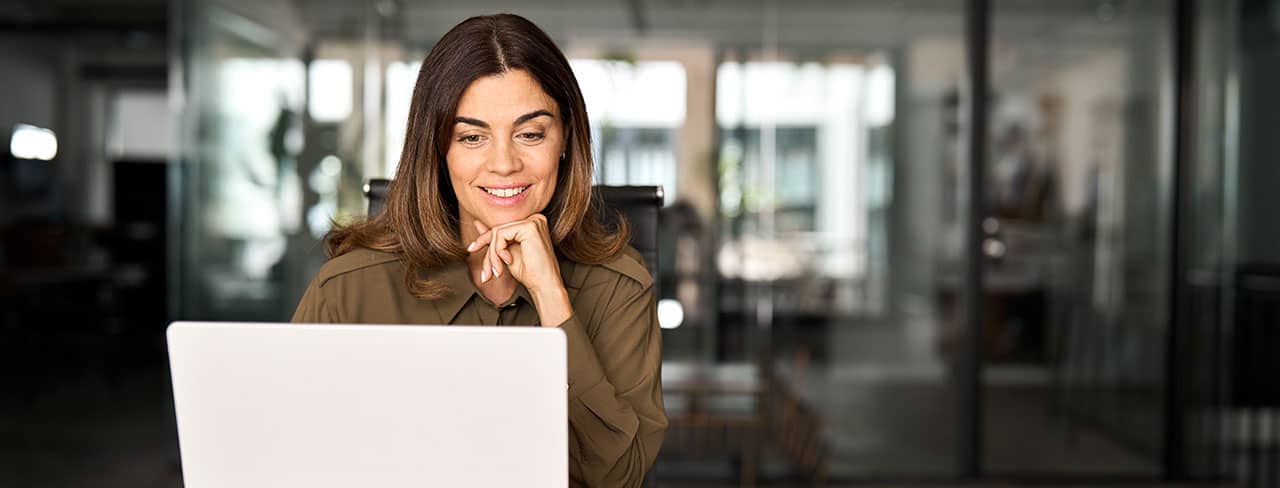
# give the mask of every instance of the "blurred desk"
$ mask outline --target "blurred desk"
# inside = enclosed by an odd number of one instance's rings
[[[762,395],[765,390],[756,365],[747,363],[705,363],[663,362],[662,377],[664,400],[670,424],[666,445],[695,455],[709,451],[734,452],[742,486],[754,486],[757,461],[765,415],[762,408]]]
[[[675,393],[694,393],[711,392],[753,394],[759,392],[761,385],[756,365],[748,363],[720,363],[716,364],[677,362],[663,362],[662,369],[663,390]]]
[[[761,450],[767,437],[793,465],[804,468],[817,485],[825,482],[828,451],[823,435],[825,420],[798,395],[794,384],[802,378],[809,361],[808,352],[797,354],[787,379],[778,375],[778,370],[769,378],[763,377],[758,365],[750,363],[701,363],[665,362],[662,369],[664,400],[670,424],[666,446],[695,453],[711,450],[734,453],[740,486],[754,486]]]
[[[694,428],[710,427],[749,426],[760,419],[760,397],[766,389],[758,374],[758,369],[754,364],[736,363],[708,364],[674,363],[664,363],[662,372],[664,399],[667,411],[673,422],[685,423]]]

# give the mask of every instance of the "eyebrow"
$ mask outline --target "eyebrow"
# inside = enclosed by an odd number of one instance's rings
[[[538,110],[522,115],[515,120],[515,125],[519,125],[537,117],[544,116],[555,118],[553,114],[546,110]],[[455,118],[455,123],[463,123],[487,129],[490,128],[489,124],[483,121],[472,118],[459,116]]]

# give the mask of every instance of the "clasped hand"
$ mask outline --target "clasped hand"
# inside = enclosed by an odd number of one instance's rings
[[[485,252],[481,281],[486,282],[507,272],[528,289],[535,302],[544,325],[555,326],[571,313],[554,250],[546,217],[538,212],[529,217],[490,228],[477,220],[473,221],[480,236],[467,247],[469,253]]]

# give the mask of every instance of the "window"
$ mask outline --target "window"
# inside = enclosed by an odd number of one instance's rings
[[[676,192],[676,132],[684,125],[686,83],[685,70],[680,63],[672,61],[641,61],[635,62],[599,59],[573,59],[571,64],[584,95],[591,123],[597,182],[612,185],[660,185],[664,187],[666,203],[670,203]]]

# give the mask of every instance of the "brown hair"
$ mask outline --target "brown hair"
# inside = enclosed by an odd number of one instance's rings
[[[422,271],[466,258],[468,253],[460,242],[458,203],[450,182],[445,161],[458,101],[468,86],[476,79],[515,70],[525,70],[557,104],[567,133],[565,157],[559,162],[557,188],[543,213],[547,218],[556,253],[576,262],[595,264],[607,261],[626,246],[629,231],[625,219],[619,218],[613,229],[601,222],[602,203],[592,190],[593,167],[588,116],[581,91],[566,58],[546,33],[523,17],[511,14],[471,17],[448,31],[424,58],[412,95],[404,145],[396,173],[389,187],[385,210],[370,219],[335,228],[324,238],[329,257],[337,257],[359,247],[400,254],[407,264],[406,285],[413,296],[428,300],[441,298],[451,291],[442,284],[424,279]]]

